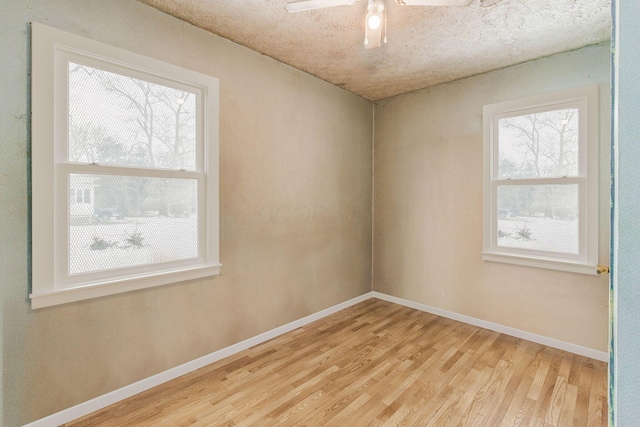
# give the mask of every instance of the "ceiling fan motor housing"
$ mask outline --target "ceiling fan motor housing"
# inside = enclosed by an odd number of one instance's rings
[[[384,0],[369,0],[367,10],[370,14],[371,13],[379,14],[383,12],[385,7]]]

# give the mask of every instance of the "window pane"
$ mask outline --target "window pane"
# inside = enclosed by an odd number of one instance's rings
[[[498,178],[528,178],[577,176],[579,172],[578,142],[579,132],[579,113],[577,107],[499,119],[498,166]]]
[[[578,254],[579,250],[578,197],[578,184],[569,184],[567,185],[510,185],[498,186],[497,192],[498,202],[498,223],[497,238],[498,246],[572,254]]]
[[[197,181],[192,179],[177,179],[80,174],[70,174],[70,187],[75,188],[77,194],[89,193],[90,202],[81,204],[69,204],[69,274],[83,273],[193,258],[197,257],[198,228],[197,217]]]
[[[68,160],[73,162],[123,166],[194,170],[196,166],[196,94],[74,63],[69,63],[69,129]]]

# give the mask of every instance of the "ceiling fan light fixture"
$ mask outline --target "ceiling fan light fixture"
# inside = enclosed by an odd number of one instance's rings
[[[364,44],[366,49],[373,49],[381,46],[383,42],[383,31],[386,34],[386,10],[384,0],[369,0],[367,8],[365,36]],[[384,38],[384,43],[386,43],[386,36]]]
[[[380,27],[382,21],[379,15],[375,14],[372,14],[372,15],[368,17],[367,24],[370,29],[376,29]]]

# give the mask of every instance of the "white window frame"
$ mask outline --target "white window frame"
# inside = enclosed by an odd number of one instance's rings
[[[32,168],[32,287],[30,295],[32,308],[44,307],[220,274],[219,251],[219,83],[215,78],[37,23],[32,23]],[[193,259],[153,264],[95,272],[73,276],[68,273],[69,195],[69,177],[71,173],[80,173],[133,176],[149,176],[149,169],[72,163],[67,160],[68,132],[68,65],[70,61],[175,87],[185,87],[197,94],[197,143],[196,167],[195,171],[153,169],[154,176],[193,179],[198,181],[197,207],[198,211],[198,257]]]
[[[483,107],[484,143],[483,224],[483,260],[492,261],[595,275],[598,262],[598,144],[599,137],[598,98],[598,85],[592,85],[528,98],[487,105]],[[530,185],[553,184],[578,184],[579,202],[579,249],[576,255],[498,246],[497,241],[497,229],[498,213],[497,192],[498,184],[525,184]],[[498,120],[502,118],[555,110],[563,108],[577,108],[579,113],[579,167],[578,176],[562,178],[511,179],[498,179]]]

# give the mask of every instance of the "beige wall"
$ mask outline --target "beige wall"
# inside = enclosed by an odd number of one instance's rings
[[[600,173],[601,177],[600,238],[600,262],[608,265],[609,225],[609,150],[610,144],[609,45],[605,44],[558,55],[381,101],[376,105],[374,160],[375,164],[373,290],[420,303],[601,351],[607,352],[608,320],[608,278],[488,262],[482,261],[482,204],[483,162],[482,105],[592,84],[600,84]]]
[[[0,166],[0,233],[2,240],[0,301],[2,305],[2,388],[0,425],[11,427],[35,420],[370,291],[371,225],[372,103],[282,64],[130,0],[17,0],[4,2],[0,13],[1,83],[0,123],[2,130]],[[217,77],[221,88],[221,200],[221,277],[195,281],[32,311],[28,301],[28,204],[26,155],[28,134],[28,22],[36,21]]]

